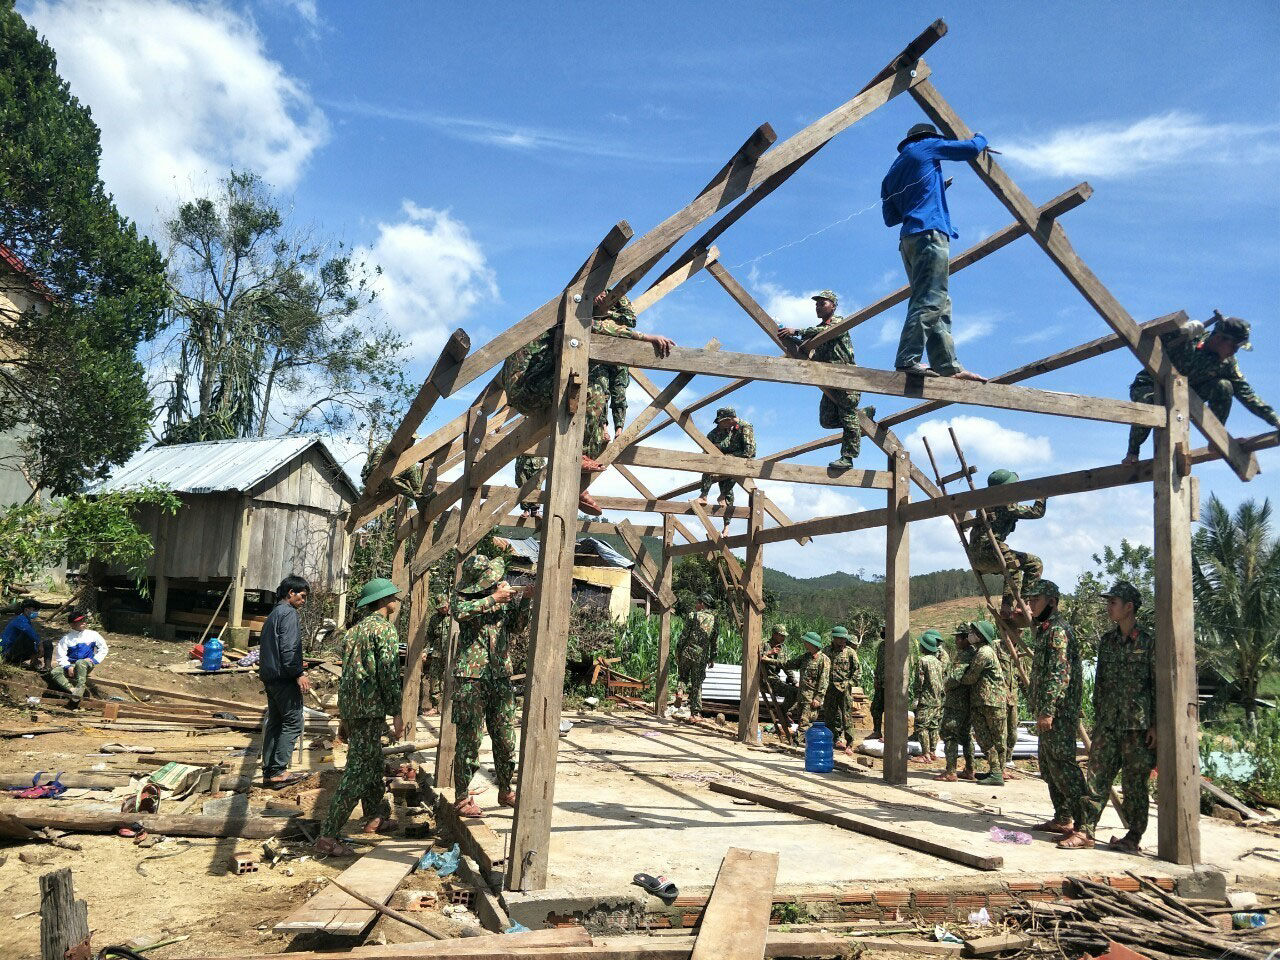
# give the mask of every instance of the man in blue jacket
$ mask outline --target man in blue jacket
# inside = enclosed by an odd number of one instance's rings
[[[305,674],[298,611],[307,601],[310,586],[305,579],[291,574],[281,582],[277,590],[277,603],[264,623],[260,641],[259,676],[265,688],[267,700],[266,722],[262,749],[263,783],[266,788],[277,788],[301,779],[288,773],[289,762],[298,738],[302,734],[304,723],[303,695],[309,691],[309,680]]]
[[[895,362],[896,370],[915,376],[946,376],[985,383],[986,379],[963,369],[956,358],[951,329],[951,301],[948,293],[949,241],[959,235],[951,225],[940,160],[967,161],[976,158],[987,146],[986,138],[980,133],[965,141],[945,140],[930,123],[914,124],[897,147],[899,152],[882,183],[882,212],[886,226],[900,225],[900,251],[911,289],[910,300]],[[926,345],[930,367],[920,365]]]
[[[86,693],[89,674],[94,668],[105,660],[108,650],[105,640],[97,631],[88,628],[88,614],[82,610],[72,610],[69,615],[70,630],[58,640],[54,654],[54,662],[47,675],[51,685],[71,695],[73,703],[78,704]]]
[[[39,602],[31,598],[26,598],[21,601],[20,613],[12,618],[0,634],[0,655],[6,663],[17,665],[29,662],[34,669],[38,664],[42,647],[51,649],[52,643],[41,639],[34,622],[39,613]]]

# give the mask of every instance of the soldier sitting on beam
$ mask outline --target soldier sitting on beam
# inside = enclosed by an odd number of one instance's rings
[[[752,423],[739,419],[733,407],[721,407],[715,413],[716,425],[707,437],[722,454],[752,460],[756,455],[756,447]],[[708,494],[713,483],[718,484],[719,494],[717,505],[725,509],[724,530],[728,529],[732,509],[734,505],[734,488],[737,481],[731,477],[715,477],[705,472],[701,477],[700,495],[695,502],[706,506]]]

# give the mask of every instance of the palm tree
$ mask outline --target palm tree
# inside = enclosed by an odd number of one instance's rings
[[[1233,516],[1218,498],[1212,495],[1205,507],[1201,528],[1193,537],[1193,583],[1198,647],[1202,661],[1238,690],[1243,699],[1246,719],[1251,727],[1256,726],[1256,699],[1260,680],[1277,665],[1280,654],[1280,540],[1272,536],[1270,502],[1243,501]]]

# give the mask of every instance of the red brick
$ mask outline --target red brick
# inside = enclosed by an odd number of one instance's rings
[[[1011,882],[1005,885],[1010,891],[1019,892],[1038,892],[1044,889],[1044,884],[1038,881],[1026,881],[1024,882]]]
[[[840,896],[840,902],[847,904],[873,903],[873,892],[859,890],[846,892]]]

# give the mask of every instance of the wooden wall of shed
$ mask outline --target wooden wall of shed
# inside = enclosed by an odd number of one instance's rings
[[[233,576],[232,542],[239,509],[239,496],[233,493],[211,494],[178,494],[182,506],[176,514],[161,516],[155,507],[144,507],[138,514],[139,527],[152,538],[158,550],[148,561],[148,576],[155,576],[159,573],[172,578],[195,579],[224,579]],[[156,571],[156,559],[162,556],[163,570]],[[123,570],[112,570],[112,574],[123,574]],[[162,539],[166,542],[162,551],[161,544]]]

